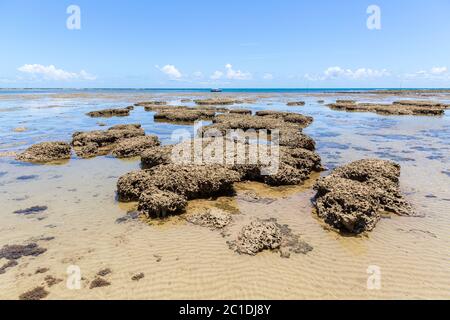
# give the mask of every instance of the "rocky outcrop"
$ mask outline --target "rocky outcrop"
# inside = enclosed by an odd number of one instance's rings
[[[42,142],[34,145],[30,147],[23,152],[16,156],[16,160],[25,162],[40,163],[44,163],[59,160],[70,159],[71,153],[71,148],[69,144],[65,142]]]
[[[172,163],[172,150],[173,146],[169,145],[170,146],[162,146],[149,148],[141,153],[141,165],[143,169],[149,169],[157,166],[163,164],[167,164]]]
[[[137,171],[132,171],[120,177],[117,183],[117,193],[119,201],[125,202],[138,201],[141,194],[147,189],[152,188],[151,171],[149,170],[135,170]]]
[[[163,191],[156,189],[151,189],[146,191],[139,197],[139,201],[138,210],[143,214],[150,218],[162,218],[179,213],[185,208],[187,204],[187,200],[184,196],[168,191]]]
[[[149,106],[158,106],[167,105],[167,103],[166,101],[156,100],[155,101],[151,101],[141,102],[136,103],[135,106],[140,106],[144,107]]]
[[[308,126],[313,122],[313,118],[309,116],[305,116],[301,114],[289,112],[272,111],[268,110],[269,111],[260,111],[256,112],[256,116],[265,117],[272,117],[279,118],[288,123],[292,123],[304,128]]]
[[[232,216],[224,211],[220,209],[216,208],[209,208],[202,210],[204,211],[189,214],[185,217],[187,221],[193,224],[205,227],[212,229],[222,229],[228,225],[232,220]]]
[[[100,130],[85,132],[75,132],[73,135],[72,144],[78,156],[83,157],[92,157],[109,153],[119,141],[130,138],[144,136],[145,133],[140,124],[131,124],[127,125],[117,125],[112,127],[107,130]]]
[[[122,140],[115,146],[112,152],[112,155],[118,158],[127,158],[140,156],[142,152],[149,148],[155,147],[160,145],[160,142],[157,136],[151,135],[146,136],[142,136],[134,137]]]
[[[398,101],[394,101],[393,104],[394,105],[406,106],[421,107],[442,108],[447,108],[450,106],[439,102],[427,100],[400,100]]]
[[[110,117],[122,117],[129,116],[131,110],[135,109],[134,108],[133,106],[128,106],[130,107],[123,108],[111,109],[107,109],[95,111],[90,112],[85,115],[87,115],[94,118],[103,117],[107,118]]]
[[[117,188],[119,201],[138,201],[142,212],[151,217],[157,217],[182,211],[185,205],[181,198],[186,201],[194,199],[225,195],[233,192],[233,183],[245,180],[258,181],[274,186],[299,184],[304,182],[313,171],[322,171],[321,158],[314,152],[315,142],[300,131],[305,122],[288,122],[283,119],[292,115],[268,116],[253,116],[234,114],[225,114],[214,117],[214,125],[206,127],[221,132],[229,128],[250,129],[278,129],[287,134],[280,138],[281,146],[249,143],[232,137],[202,137],[185,141],[176,145],[151,147],[142,152],[141,157],[142,170],[131,172],[119,178]]]
[[[272,117],[260,117],[247,115],[229,114],[221,114],[216,116],[213,120],[214,124],[210,126],[204,127],[205,130],[210,129],[216,129],[226,134],[226,130],[231,129],[251,130],[252,129],[256,130],[263,129],[270,130],[279,128],[284,125],[284,120]]]
[[[229,110],[229,113],[232,114],[250,115],[252,115],[252,110],[248,109],[233,109]]]
[[[290,228],[286,225],[280,225],[276,219],[266,219],[268,220],[257,219],[244,226],[239,233],[236,240],[228,242],[230,249],[231,249],[240,254],[255,255],[262,251],[267,250],[278,251],[283,258],[289,258],[290,253],[305,254],[314,249],[307,243],[300,239],[300,236],[294,234]]]
[[[310,150],[315,150],[315,143],[313,139],[302,133],[302,128],[306,127],[312,122],[312,118],[297,114],[283,113],[271,113],[270,115],[265,113],[261,113],[257,116],[229,114],[224,114],[216,116],[213,120],[213,124],[209,126],[205,126],[199,129],[199,134],[204,137],[217,136],[217,132],[226,136],[229,130],[242,130],[244,136],[253,130],[266,130],[270,135],[274,130],[278,130],[279,136],[278,145],[296,148],[302,148]]]
[[[183,164],[208,163],[222,166],[239,173],[240,180],[246,180],[263,182],[272,186],[300,184],[308,178],[313,171],[321,171],[322,169],[320,156],[315,152],[303,148],[279,147],[277,150],[278,154],[273,154],[273,163],[260,161],[255,162],[252,157],[257,153],[261,153],[261,157],[265,158],[262,150],[253,145],[213,138],[206,138],[189,140],[175,146],[167,146],[151,148],[143,152],[141,156],[141,164],[144,169],[149,169],[155,166],[163,164]],[[276,165],[274,172],[267,172],[263,169],[272,165]],[[267,153],[267,157],[272,156]]]
[[[200,120],[212,119],[215,115],[215,111],[203,110],[180,109],[174,110],[160,111],[154,115],[154,119],[158,121],[177,122],[194,122]]]
[[[280,115],[253,116],[230,114],[217,115],[213,120],[213,124],[209,126],[205,126],[199,129],[199,134],[204,137],[217,136],[217,134],[227,135],[230,130],[242,130],[241,136],[245,136],[249,134],[255,134],[254,130],[266,130],[271,136],[276,129],[279,134],[278,145],[296,148],[304,148],[310,150],[315,150],[315,143],[313,139],[302,133],[302,128],[306,127],[312,122],[312,118],[296,114]]]
[[[367,159],[353,162],[347,165],[337,168],[328,176],[319,180],[314,187],[317,193],[314,201],[318,216],[327,224],[340,231],[356,234],[373,230],[380,218],[383,212],[389,212],[401,215],[412,215],[413,211],[411,207],[403,197],[399,188],[400,166],[394,162],[374,159]]]
[[[169,164],[167,165],[161,165],[148,170],[140,170],[131,172],[119,178],[117,186],[118,190],[118,196],[120,201],[138,201],[140,196],[144,191],[156,188],[162,191],[169,191],[185,197],[188,200],[229,194],[233,192],[233,183],[239,181],[239,176],[237,172],[220,166],[210,165],[183,165]]]
[[[230,130],[242,130],[246,132],[251,132],[251,130],[266,130],[270,134],[276,129],[279,134],[279,145],[295,148],[302,148],[310,150],[315,150],[315,143],[313,139],[302,133],[302,129],[306,127],[312,123],[314,118],[294,113],[271,111],[258,111],[256,116],[240,115],[224,114],[216,116],[213,120],[213,125],[202,127],[200,130],[200,134],[206,137],[211,136],[215,136],[217,131],[224,135]]]
[[[194,100],[194,102],[198,105],[228,105],[239,104],[243,103],[243,101],[235,99],[229,98],[222,98],[220,99],[204,99]]]
[[[305,101],[290,101],[292,102],[288,102],[287,105],[288,106],[303,106],[305,105]]]
[[[235,172],[222,167],[215,166],[177,165],[161,165],[149,170],[141,170],[131,172],[119,178],[117,185],[119,201],[139,201],[138,208],[144,214],[151,218],[163,217],[181,212],[185,207],[188,200],[203,198],[208,198],[214,196],[228,195],[234,192],[233,187],[233,183],[239,180],[239,175]]]
[[[336,103],[327,105],[332,109],[341,111],[364,112],[371,112],[386,115],[407,115],[426,116],[424,115],[433,116],[440,116],[444,114],[446,107],[444,104],[425,101],[398,101],[391,104],[369,103],[357,103],[353,101],[339,100]]]
[[[81,158],[86,159],[98,156],[101,153],[97,144],[92,142],[90,142],[80,147],[76,147],[75,150],[77,156]],[[107,152],[108,151],[104,152],[107,153]]]
[[[354,100],[339,99],[335,101],[337,102],[335,103],[340,104],[356,104],[356,101]]]
[[[280,248],[282,241],[282,235],[281,230],[274,221],[256,220],[243,227],[239,234],[237,240],[229,246],[240,254],[256,255],[258,253],[264,250],[274,250]]]
[[[181,106],[163,105],[145,105],[144,108],[145,111],[150,112],[158,112],[171,111],[184,110],[188,110],[189,108],[185,106]]]
[[[213,112],[228,112],[229,110],[228,108],[224,107],[212,106],[204,105],[193,107],[184,106],[164,105],[145,105],[144,107],[145,111],[152,112],[162,113],[169,112],[173,113],[196,112],[202,112],[207,114]]]

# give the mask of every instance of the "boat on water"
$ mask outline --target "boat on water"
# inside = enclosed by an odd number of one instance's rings
[[[211,92],[222,92],[222,89],[216,88],[212,89],[211,88]]]

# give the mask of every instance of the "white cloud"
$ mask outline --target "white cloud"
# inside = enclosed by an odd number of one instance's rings
[[[161,68],[158,66],[156,66],[160,71],[167,75],[170,79],[175,80],[182,78],[182,75],[180,71],[173,65],[167,64],[169,65],[166,65]]]
[[[69,81],[72,80],[87,80],[92,81],[96,79],[96,76],[90,74],[83,70],[78,73],[65,71],[65,70],[57,68],[53,65],[46,66],[38,64],[26,64],[18,68],[18,71],[29,74],[35,76],[40,76],[47,80]]]
[[[84,70],[81,70],[80,73],[80,77],[81,75],[82,79],[91,81],[96,80],[97,77],[88,73]]]
[[[439,75],[446,74],[448,72],[448,68],[446,67],[433,67],[432,69],[431,67],[430,73],[434,75]]]
[[[275,77],[271,74],[269,73],[267,73],[263,75],[263,79],[266,80],[271,80]]]
[[[205,84],[204,79],[207,78],[203,72],[199,71],[194,72],[189,74],[184,74],[179,71],[174,65],[169,64],[162,67],[156,65],[155,67],[170,78],[171,80],[184,81],[184,82],[203,81],[200,83]],[[214,83],[220,80],[222,81],[227,80],[248,80],[252,79],[252,74],[248,72],[244,72],[240,70],[235,70],[231,64],[226,64],[224,70],[217,70],[212,73],[209,77],[209,82]],[[264,74],[264,79],[272,79],[273,77],[270,73]]]
[[[429,70],[424,70],[418,71],[414,73],[405,74],[403,77],[407,79],[416,79],[418,78],[432,80],[445,80],[450,79],[450,75],[449,71],[447,67],[443,66],[444,67],[433,67]]]
[[[318,75],[313,75],[305,74],[305,78],[311,81],[321,81],[325,80],[343,78],[355,80],[375,78],[379,78],[383,77],[390,76],[390,72],[385,69],[379,70],[367,68],[360,68],[355,70],[349,69],[345,69],[338,66],[330,67],[325,70],[322,74]]]
[[[216,71],[209,77],[213,80],[217,80],[222,78],[224,74],[224,73],[220,71]]]
[[[228,79],[235,80],[250,80],[252,77],[251,73],[245,72],[240,71],[242,70],[234,70],[231,64],[228,64],[225,66],[226,70],[226,75]]]

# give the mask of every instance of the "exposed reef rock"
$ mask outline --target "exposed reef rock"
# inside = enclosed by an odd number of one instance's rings
[[[427,100],[400,100],[398,101],[394,101],[393,103],[394,105],[409,106],[429,107],[440,108],[449,108],[450,106],[439,102]]]
[[[291,102],[289,102],[288,101],[287,106],[304,106],[305,104],[305,102],[303,101],[295,101]]]
[[[229,98],[222,98],[220,99],[206,99],[194,100],[195,103],[199,105],[228,105],[239,104],[243,103],[243,101],[235,99]]]
[[[128,106],[130,107],[123,108],[111,109],[107,109],[95,111],[90,112],[85,115],[87,115],[94,118],[105,117],[105,118],[112,117],[122,117],[129,116],[131,110],[135,109],[134,108],[133,106]]]
[[[229,110],[228,108],[224,107],[212,106],[204,105],[192,107],[185,106],[163,105],[145,105],[144,110],[150,112],[155,112],[163,114],[166,112],[177,113],[194,112],[202,112],[207,115],[213,112],[228,112]]]
[[[230,244],[230,248],[241,254],[255,255],[260,252],[266,249],[271,250],[279,249],[282,242],[282,235],[281,230],[274,221],[262,220],[255,220],[242,228],[236,241]]]
[[[173,192],[167,191],[163,191],[156,189],[150,189],[145,192],[140,196],[139,201],[138,210],[142,213],[148,217],[153,218],[162,218],[179,213],[186,208],[187,202],[186,198]]]
[[[150,217],[162,217],[182,212],[188,200],[234,194],[233,183],[246,180],[257,181],[275,186],[300,184],[304,182],[313,171],[322,171],[321,160],[318,154],[314,152],[315,144],[311,138],[301,133],[301,129],[313,120],[308,117],[295,114],[284,113],[274,116],[254,116],[235,114],[227,114],[216,116],[213,125],[202,128],[212,129],[220,133],[225,132],[229,129],[266,129],[271,130],[280,128],[281,134],[280,143],[269,146],[265,143],[255,144],[239,137],[208,136],[209,129],[205,131],[207,137],[203,137],[185,141],[176,145],[151,147],[142,152],[141,157],[142,170],[131,172],[119,178],[117,185],[117,193],[120,201],[138,201],[139,210]],[[295,119],[290,122],[284,120],[291,117]],[[265,135],[265,139],[273,139]]]
[[[92,157],[109,153],[119,141],[130,138],[144,136],[145,133],[140,124],[132,124],[128,125],[116,125],[104,131],[100,130],[85,132],[75,132],[73,135],[72,144],[78,156],[87,158],[88,157]]]
[[[170,146],[164,146],[149,148],[142,152],[141,157],[141,165],[143,169],[149,169],[162,164],[168,164],[172,162],[172,152],[173,146],[169,145]]]
[[[233,132],[241,137],[251,137],[256,138],[257,133],[254,130],[266,130],[268,134],[272,134],[277,129],[279,133],[278,140],[279,145],[295,148],[302,148],[310,150],[315,150],[315,143],[313,139],[302,133],[302,129],[310,124],[313,120],[312,118],[298,114],[266,111],[267,112],[260,112],[258,116],[241,115],[233,114],[223,114],[216,116],[213,120],[213,124],[209,126],[205,126],[199,129],[199,134],[205,137],[217,136],[217,134],[226,135],[231,130],[241,130],[244,132]],[[267,139],[273,139],[270,135]]]
[[[152,105],[144,105],[144,110],[149,112],[153,112],[174,111],[186,110],[190,109],[190,108],[186,106],[182,106],[164,105],[154,105],[150,104]]]
[[[139,102],[134,105],[137,106],[141,106],[145,107],[146,106],[156,106],[167,105],[167,103],[166,101],[162,101],[154,100],[156,101]]]
[[[296,129],[292,128],[284,128],[280,130],[279,145],[294,148],[301,148],[309,150],[314,151],[316,146],[315,142],[312,138]]]
[[[337,100],[336,103],[327,105],[332,109],[337,110],[360,112],[372,112],[385,115],[413,115],[422,116],[420,115],[438,116],[443,115],[447,106],[443,104],[429,101],[414,101],[412,100],[398,101],[391,104],[367,103],[356,103],[355,101]]]
[[[336,169],[328,176],[319,180],[314,187],[317,192],[315,199],[315,204],[318,216],[332,227],[341,231],[356,234],[373,230],[380,218],[383,212],[389,212],[401,215],[413,215],[413,208],[404,200],[399,187],[400,166],[394,162],[374,159],[366,159],[353,162]]]
[[[188,200],[202,198],[207,198],[215,196],[228,195],[234,192],[233,187],[233,183],[239,181],[239,176],[237,172],[218,166],[174,165],[161,165],[149,170],[133,171],[119,178],[117,186],[118,190],[118,196],[120,201],[139,201],[138,207],[141,212],[151,218],[163,217],[181,212],[185,207]]]
[[[213,229],[222,229],[228,225],[232,220],[232,216],[224,211],[217,208],[209,208],[199,212],[193,213],[186,216],[186,220],[191,223],[197,225]]]
[[[186,141],[174,146],[155,147],[144,151],[141,156],[141,164],[144,169],[149,169],[158,165],[165,164],[184,163],[182,164],[208,163],[222,166],[239,173],[240,180],[247,180],[263,182],[273,186],[299,184],[306,180],[313,171],[321,171],[322,169],[320,156],[315,152],[302,148],[281,147],[274,149],[261,149],[261,146],[248,144],[217,138],[205,138],[203,139],[195,139]],[[276,166],[275,172],[267,172],[263,169],[272,166]],[[258,161],[252,157],[258,155],[268,162]]]
[[[221,114],[216,116],[213,120],[214,125],[203,128],[207,129],[212,128],[217,129],[225,133],[226,129],[240,129],[245,130],[256,129],[254,130],[262,129],[266,129],[268,130],[280,128],[284,125],[283,120],[278,118],[272,117],[260,117],[248,115],[230,114]]]
[[[154,115],[154,119],[159,121],[176,122],[193,122],[199,120],[204,120],[213,118],[215,115],[215,111],[203,110],[179,109],[175,110],[167,111],[160,111]]]
[[[143,151],[149,148],[155,147],[160,145],[160,142],[157,136],[151,135],[146,136],[142,136],[134,137],[122,140],[116,145],[112,152],[112,155],[118,158],[126,158],[140,156]]]
[[[36,144],[30,147],[20,154],[16,156],[16,160],[20,161],[36,163],[44,163],[59,160],[70,159],[71,153],[71,148],[69,144],[65,142],[44,142],[42,143]]]
[[[100,154],[99,148],[97,144],[92,142],[90,142],[85,145],[80,147],[76,147],[75,150],[76,153],[78,157],[86,159],[89,158],[95,157]]]
[[[257,219],[244,226],[239,233],[236,240],[228,242],[230,248],[240,254],[255,255],[264,250],[277,250],[283,258],[288,258],[291,253],[305,254],[314,249],[307,243],[301,240],[299,235],[293,234],[292,230],[286,225],[280,225],[276,219],[269,219],[265,220]]]
[[[305,116],[301,114],[289,112],[285,112],[266,110],[268,111],[260,111],[256,112],[256,116],[266,117],[267,116],[271,117],[280,118],[285,122],[297,124],[303,128],[308,126],[313,122],[313,118],[309,116]]]
[[[151,174],[149,170],[138,170],[136,171],[132,171],[120,177],[117,183],[117,192],[119,201],[125,202],[138,201],[140,196],[144,191],[152,186]]]
[[[336,100],[336,103],[341,104],[356,104],[356,101],[355,100],[351,100],[339,99],[341,100]]]
[[[119,199],[122,201],[135,201],[139,200],[141,194],[145,191],[157,192],[156,188],[162,191],[169,191],[185,197],[187,199],[205,198],[229,194],[233,192],[233,183],[239,181],[239,177],[238,173],[223,167],[211,165],[182,165],[170,164],[168,165],[161,165],[148,170],[140,170],[131,172],[119,178],[117,186]]]
[[[250,115],[252,115],[252,110],[248,109],[233,109],[229,110],[229,113],[232,114]]]

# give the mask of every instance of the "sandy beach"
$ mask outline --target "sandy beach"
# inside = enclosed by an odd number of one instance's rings
[[[3,209],[0,218],[0,247],[33,244],[28,255],[11,258],[4,249],[0,264],[0,299],[16,299],[31,291],[45,299],[448,299],[450,290],[449,252],[450,196],[450,141],[449,92],[444,90],[333,92],[308,91],[302,92],[226,92],[218,94],[199,91],[52,90],[45,92],[11,90],[0,94],[0,197]],[[172,132],[182,129],[194,135],[194,121],[202,120],[204,125],[219,128],[236,126],[255,118],[266,121],[264,125],[299,130],[316,143],[313,152],[320,156],[322,169],[298,173],[300,182],[295,185],[281,185],[285,178],[260,181],[237,181],[233,183],[234,195],[207,196],[200,199],[189,196],[182,211],[162,219],[138,214],[138,207],[144,207],[138,201],[120,202],[117,183],[120,177],[141,168],[141,159],[136,154],[125,147],[118,154],[111,150],[121,138],[100,150],[90,150],[87,157],[81,157],[72,140],[75,132],[104,131],[116,125],[141,124],[138,135],[154,136],[158,140],[138,139],[148,149],[156,140],[163,147],[174,144]],[[316,194],[314,187],[320,177],[329,176],[333,170],[357,160],[371,158],[392,161],[402,166],[398,184],[402,199],[410,204],[414,214],[405,215],[382,213],[373,229],[353,235],[340,232],[319,216],[313,200]],[[296,246],[309,249],[293,252],[291,241],[287,251],[265,249],[255,255],[241,254],[233,248],[244,227],[255,220],[268,221],[281,230],[281,238],[296,239]],[[351,112],[329,108],[338,100],[351,100],[361,104],[394,105],[395,101],[436,101],[444,105],[439,115],[381,114],[367,110]],[[15,159],[33,144],[61,140],[69,145],[68,158],[44,164],[32,163]],[[220,228],[193,223],[191,217],[206,211],[226,214],[227,224]],[[374,266],[380,271],[381,287],[374,289],[367,285]],[[80,288],[71,287],[74,267],[80,271]],[[217,97],[234,101],[228,105],[210,105]],[[163,101],[158,107],[148,108],[139,102]],[[267,110],[276,111],[277,115],[259,116],[254,114]],[[104,109],[122,109],[117,114],[105,113]],[[204,101],[212,115],[206,112],[198,100]],[[298,125],[310,116],[313,122]]]

